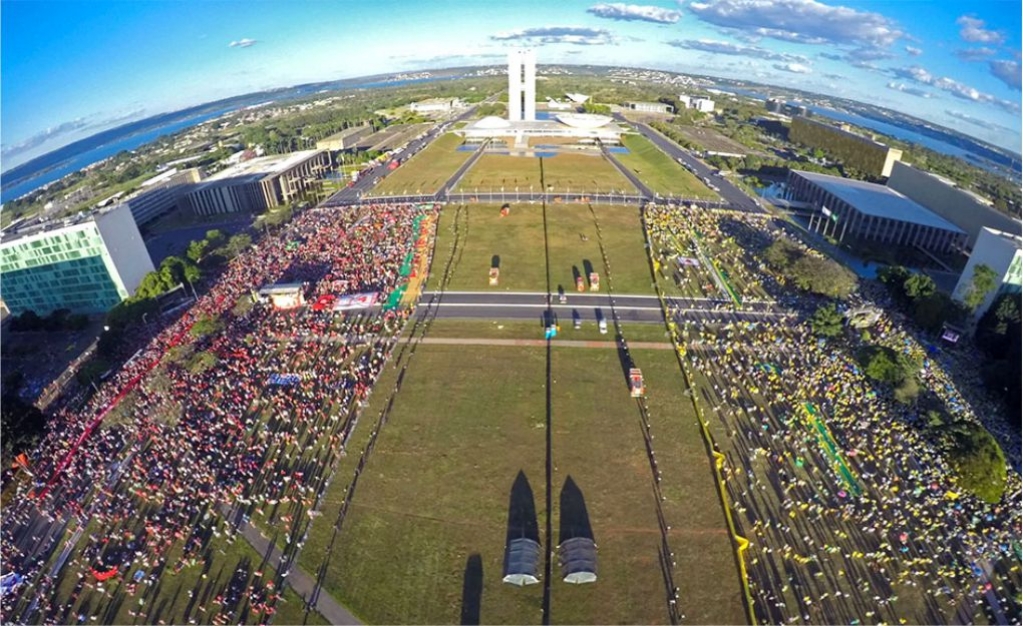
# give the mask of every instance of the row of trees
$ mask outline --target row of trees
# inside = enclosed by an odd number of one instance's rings
[[[72,314],[69,309],[58,309],[41,318],[35,311],[28,310],[19,315],[12,318],[9,328],[13,332],[20,332],[43,331],[47,332],[76,331],[82,330],[88,326],[88,316],[80,314]]]
[[[809,254],[802,247],[787,239],[783,237],[777,239],[765,250],[764,257],[767,263],[803,290],[832,298],[844,299],[856,288],[857,278],[851,271],[829,258]]]
[[[158,314],[160,309],[159,297],[183,284],[187,283],[193,291],[205,272],[214,271],[249,247],[253,241],[250,235],[241,233],[228,238],[218,228],[206,232],[205,238],[190,242],[184,257],[172,256],[165,259],[158,269],[144,276],[135,294],[114,307],[107,313],[106,320],[107,331],[101,336],[97,349],[99,360],[111,359],[119,352],[123,345],[127,328],[145,321],[150,316]]]
[[[932,278],[922,273],[914,273],[902,266],[889,266],[878,272],[878,279],[887,287],[897,306],[911,317],[919,328],[933,334],[940,332],[945,324],[960,325],[964,324],[970,313],[969,309],[946,293],[938,290]]]
[[[46,421],[41,411],[33,405],[23,400],[18,393],[23,383],[23,376],[19,371],[4,375],[0,395],[0,461],[5,469],[11,466],[16,456],[35,447],[45,432]]]
[[[986,357],[981,372],[989,391],[1004,403],[1008,415],[1017,416],[1021,414],[1021,403],[1023,375],[1023,331],[1021,327],[1021,297],[1019,293],[1005,293],[998,297],[978,323],[975,336],[976,343]]]

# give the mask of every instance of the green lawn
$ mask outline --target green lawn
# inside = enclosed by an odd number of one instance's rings
[[[428,336],[436,338],[532,339],[542,339],[542,325],[539,319],[533,322],[526,321],[463,319],[438,318],[432,322]],[[561,320],[562,331],[554,341],[594,341],[613,342],[615,338],[614,329],[609,327],[608,334],[600,334],[595,323],[591,321],[585,322],[578,331],[573,328],[570,320]],[[664,324],[625,323],[622,331],[629,342],[650,342],[670,344]]]
[[[542,590],[538,585],[521,589],[501,583],[510,489],[521,470],[531,486],[542,529],[544,505],[544,350],[531,347],[465,351],[461,346],[419,346],[392,411],[366,467],[335,550],[327,562],[325,588],[369,623],[460,623],[464,576],[469,557],[479,555],[483,566],[480,623],[540,623]],[[354,446],[325,497],[323,517],[316,520],[301,559],[307,571],[316,571],[324,560],[339,502],[350,479],[362,445]],[[388,366],[363,419],[375,419],[392,388],[394,370]],[[374,425],[363,422],[355,434],[364,440]]]
[[[471,151],[457,151],[463,139],[454,133],[448,133],[433,142],[426,148],[384,178],[380,183],[366,194],[373,196],[392,194],[413,193],[431,194],[437,192],[441,187],[471,155]]]
[[[583,493],[598,548],[598,583],[592,588],[554,583],[551,615],[555,623],[661,623],[667,620],[665,605],[666,591],[657,560],[660,542],[652,484],[652,472],[646,453],[639,412],[628,392],[618,352],[562,348],[553,350],[554,484],[558,491],[570,475]],[[662,475],[664,521],[670,526],[669,545],[677,558],[674,581],[680,590],[680,603],[689,623],[739,624],[745,622],[739,579],[717,491],[691,403],[684,394],[681,374],[672,351],[630,350],[634,364],[643,370],[655,452]],[[556,505],[554,519],[560,519]]]
[[[635,193],[633,187],[612,165],[599,156],[569,153],[564,153],[551,157],[543,158],[543,181],[553,193],[608,192],[624,190],[628,193]],[[466,174],[456,191],[468,193],[500,192],[502,188],[510,193],[517,188],[521,193],[531,189],[538,193],[543,190],[540,171],[541,159],[532,157],[484,154]]]
[[[448,289],[470,291],[545,291],[547,287],[544,245],[543,213],[540,204],[513,205],[510,215],[502,218],[496,205],[469,205],[458,216],[458,206],[449,206],[444,209],[439,226],[434,260],[427,289],[435,289],[442,277],[451,254],[456,216],[462,237],[452,265],[452,274]],[[586,278],[591,268],[601,276],[601,291],[608,291],[608,276],[604,267],[592,214],[586,204],[549,205],[547,212],[552,291],[560,285],[570,294],[575,288],[575,271]],[[614,291],[620,294],[653,294],[648,260],[645,253],[642,226],[635,207],[597,205],[594,209],[600,222],[607,254],[611,265]],[[495,261],[501,269],[500,284],[495,288],[488,285],[488,272]]]
[[[688,198],[715,199],[719,197],[714,193],[695,176],[680,165],[643,136],[631,134],[622,136],[622,143],[630,151],[625,154],[614,154],[615,158],[624,166],[632,171],[657,194],[680,196]]]
[[[581,491],[599,550],[598,583],[577,588],[561,582],[556,560],[550,587],[552,623],[665,623],[668,619],[658,553],[660,540],[652,482],[636,405],[628,395],[616,350],[553,349],[552,396],[552,537],[545,531],[545,350],[541,348],[419,345],[362,477],[333,553],[327,554],[337,509],[372,424],[362,424],[324,503],[323,514],[314,524],[302,560],[306,571],[315,571],[326,560],[325,589],[370,623],[455,623],[463,618],[465,588],[481,590],[469,598],[479,598],[479,623],[541,623],[542,584],[519,589],[501,583],[510,490],[520,471],[529,482],[542,546],[559,539],[561,493],[569,477]],[[677,560],[676,579],[688,617],[696,623],[738,623],[743,621],[736,571],[706,456],[671,351],[635,351],[636,365],[644,368],[664,485],[666,521],[674,527],[668,540]],[[373,419],[390,396],[396,370],[388,367],[363,419]],[[476,554],[483,572],[479,586],[466,585],[466,569]]]

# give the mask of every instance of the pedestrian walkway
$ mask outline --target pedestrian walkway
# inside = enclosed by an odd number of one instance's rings
[[[477,338],[436,338],[426,337],[419,340],[423,344],[446,345],[470,345],[516,347],[543,347],[547,346],[547,341],[542,339],[499,339]],[[611,341],[594,341],[560,340],[555,339],[550,342],[552,346],[558,347],[614,349],[618,347],[618,343]],[[629,342],[629,346],[634,349],[644,349],[673,350],[673,344],[666,342]]]
[[[328,622],[335,625],[354,626],[361,625],[360,621],[330,595],[321,588],[317,588],[316,579],[295,565],[289,572],[286,581],[298,595],[302,597],[307,604],[312,603],[314,608],[321,613]],[[243,521],[240,526],[240,533],[267,562],[276,564],[282,562],[283,555],[280,550],[255,527]]]

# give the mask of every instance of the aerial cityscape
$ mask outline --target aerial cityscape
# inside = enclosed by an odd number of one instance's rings
[[[1020,3],[661,0],[654,3],[517,2],[65,2],[0,0],[0,622],[16,624],[1020,624],[1023,620],[1023,482],[1021,478],[1023,226]]]

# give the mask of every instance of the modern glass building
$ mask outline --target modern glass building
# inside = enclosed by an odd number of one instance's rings
[[[103,313],[132,294],[144,275],[155,269],[128,206],[122,204],[109,210],[58,223],[29,225],[11,233],[4,233],[0,249],[0,296],[15,316],[30,309],[43,316],[64,307],[76,313],[92,314]]]

